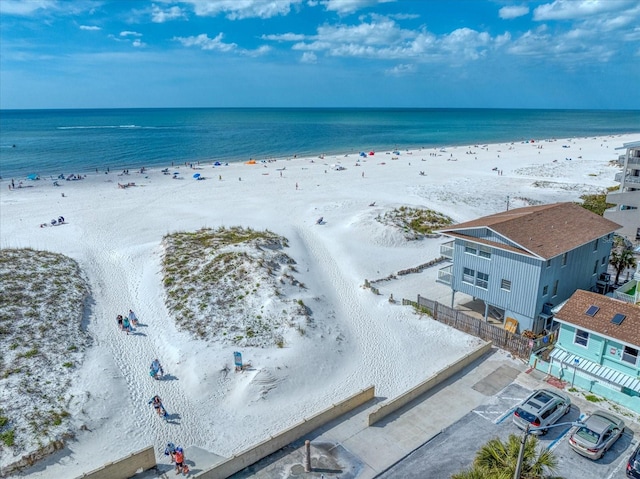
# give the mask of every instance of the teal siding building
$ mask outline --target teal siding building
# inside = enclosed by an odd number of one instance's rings
[[[599,294],[578,290],[555,314],[554,321],[560,324],[556,343],[551,351],[541,352],[532,355],[531,362],[535,367],[570,384],[611,400],[640,414],[640,306],[628,303]]]

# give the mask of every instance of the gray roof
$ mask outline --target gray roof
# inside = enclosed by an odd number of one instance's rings
[[[622,147],[614,148],[617,150],[625,150],[629,148],[640,148],[640,140],[636,141],[630,142],[627,143],[624,143]]]

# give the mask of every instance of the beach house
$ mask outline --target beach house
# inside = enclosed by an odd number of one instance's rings
[[[538,205],[509,210],[452,226],[439,231],[452,239],[441,245],[441,255],[449,260],[449,264],[439,270],[437,281],[449,285],[452,291],[451,304],[453,308],[456,293],[461,293],[483,302],[485,320],[492,319],[512,325],[519,332],[529,330],[536,334],[551,328],[553,315],[550,309],[566,300],[578,289],[596,290],[601,274],[606,274],[614,233],[621,226],[572,203],[556,203],[547,205]]]
[[[619,156],[618,161],[623,170],[615,175],[615,181],[619,181],[620,185],[619,190],[609,193],[606,198],[606,202],[617,205],[605,211],[604,217],[623,225],[618,233],[623,235],[631,241],[640,241],[640,141],[634,142],[624,143],[624,145],[616,150],[625,150],[624,154]]]
[[[607,296],[578,289],[555,313],[554,321],[560,324],[557,340],[550,353],[533,355],[532,362],[536,368],[576,386],[612,400],[640,414],[640,306],[624,302]]]

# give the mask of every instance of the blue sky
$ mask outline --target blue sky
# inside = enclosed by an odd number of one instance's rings
[[[182,0],[129,1],[72,0],[0,0],[0,108],[241,107],[448,107],[640,109],[640,0]]]

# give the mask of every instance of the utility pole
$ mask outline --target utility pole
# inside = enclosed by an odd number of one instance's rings
[[[528,435],[536,431],[543,431],[551,428],[563,426],[581,427],[586,425],[584,423],[577,421],[575,422],[569,422],[554,424],[546,426],[540,427],[530,427],[530,424],[527,424],[522,438],[517,461],[516,468],[514,474],[513,479],[521,479],[521,475],[523,463],[524,452]]]

